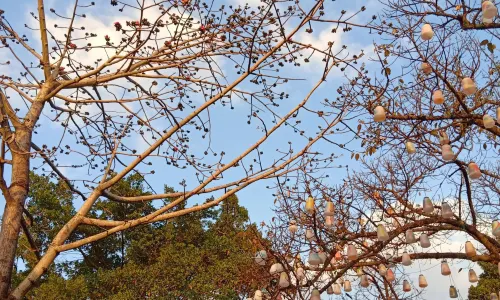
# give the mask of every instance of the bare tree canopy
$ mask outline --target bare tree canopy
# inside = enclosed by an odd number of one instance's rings
[[[261,181],[273,193],[276,217],[262,227],[267,233],[256,256],[257,268],[271,268],[269,283],[264,288],[271,298],[319,299],[321,293],[337,294],[354,290],[355,296],[382,299],[421,298],[427,284],[424,276],[412,283],[404,269],[415,260],[441,260],[442,275],[450,275],[448,262],[454,260],[499,264],[499,194],[498,144],[500,111],[496,54],[498,10],[492,1],[472,2],[382,0],[371,9],[349,2],[263,0],[252,5],[202,0],[71,2],[69,8],[46,7],[43,0],[38,0],[27,24],[21,29],[8,10],[0,12],[1,43],[0,112],[1,131],[0,186],[5,199],[0,239],[0,299],[22,299],[37,283],[59,255],[136,227],[210,209],[236,193]],[[68,222],[61,227],[46,250],[36,252],[39,260],[19,286],[10,286],[20,229],[37,250],[36,241],[29,236],[30,213],[26,208],[31,171],[64,183],[80,203]],[[123,203],[151,203],[152,210],[141,210],[131,218],[98,217],[89,213],[100,201]],[[115,192],[120,182],[132,175],[142,177],[149,192],[127,197]],[[461,248],[441,252],[439,247],[459,235],[469,240]],[[156,192],[151,181],[176,187],[177,192]],[[98,229],[90,234],[75,237],[75,230],[84,227]],[[356,45],[347,36],[355,36],[364,43]],[[453,298],[458,292],[452,284],[448,292]],[[258,290],[253,299],[266,297]]]

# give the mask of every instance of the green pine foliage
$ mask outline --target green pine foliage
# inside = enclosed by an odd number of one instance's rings
[[[217,208],[196,212],[164,222],[145,225],[82,247],[74,255],[63,254],[67,258],[55,264],[43,279],[41,284],[27,295],[27,299],[121,299],[237,299],[250,294],[269,280],[263,267],[260,274],[256,274],[252,257],[258,248],[254,242],[260,237],[255,225],[249,224],[248,211],[238,204],[238,198],[234,195],[227,199]],[[51,181],[46,177],[33,174],[27,210],[37,214],[30,227],[30,231],[42,252],[46,249],[50,240],[74,212],[73,203],[76,199],[64,183]],[[153,211],[151,202],[119,203],[102,198],[90,214],[93,218],[122,220],[135,218]],[[144,181],[140,175],[131,175],[113,188],[112,193],[122,196],[146,195]],[[17,272],[15,282],[24,276],[37,260],[24,234],[20,240],[18,258],[27,267]],[[86,237],[103,229],[85,225],[78,228],[73,237]],[[171,188],[166,187],[165,192],[171,192]],[[167,203],[174,199],[163,199]]]

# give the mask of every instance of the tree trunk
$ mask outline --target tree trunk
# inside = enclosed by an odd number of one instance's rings
[[[13,153],[12,158],[12,167],[11,184],[8,190],[11,197],[5,197],[6,203],[1,225],[0,238],[0,299],[7,299],[10,286],[18,238],[21,226],[21,221],[23,210],[29,187],[29,162],[30,164],[29,147],[25,148],[25,144],[29,145],[31,138],[30,132],[16,131],[16,140],[19,147],[24,153]]]

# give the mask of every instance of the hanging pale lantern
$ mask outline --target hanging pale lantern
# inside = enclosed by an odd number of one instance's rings
[[[334,217],[332,216],[325,216],[325,226],[329,228],[333,227],[334,223]]]
[[[454,286],[450,286],[449,293],[450,298],[458,298],[458,293],[455,287]]]
[[[387,281],[391,282],[395,280],[395,276],[393,271],[391,270],[393,269],[388,269],[387,272],[386,277]]]
[[[478,278],[477,275],[473,269],[469,269],[469,282],[472,283],[478,282]]]
[[[255,263],[259,265],[265,265],[267,257],[267,252],[265,250],[261,250],[257,252],[256,251],[255,258]]]
[[[476,85],[472,79],[468,77],[466,77],[462,79],[462,89],[465,95],[471,95],[475,93],[477,89],[476,86]]]
[[[433,96],[432,96],[434,104],[440,105],[444,103],[444,96],[441,90],[437,90],[433,92]]]
[[[411,291],[411,287],[410,283],[406,280],[404,280],[403,283],[403,291],[405,292],[409,292]]]
[[[449,204],[445,202],[443,202],[441,208],[441,216],[444,218],[453,218],[454,215],[452,210]]]
[[[321,264],[324,264],[326,262],[327,256],[325,252],[323,251],[319,251],[318,255],[320,259]]]
[[[476,250],[473,245],[470,241],[466,241],[465,246],[465,252],[468,258],[469,257],[475,257],[477,255]]]
[[[488,128],[493,128],[495,125],[495,121],[492,117],[487,114],[486,113],[483,117],[483,123],[485,128],[490,129]]]
[[[497,294],[495,293],[491,293],[490,296],[490,300],[498,300]]]
[[[385,228],[381,223],[377,228],[377,236],[378,240],[384,242],[388,240],[389,240],[389,236]]]
[[[296,222],[295,220],[291,220],[289,224],[289,230],[291,234],[292,232],[292,234],[297,232],[298,231],[298,227]]]
[[[448,276],[452,273],[451,272],[450,268],[447,262],[445,261],[447,260],[443,260],[441,264],[441,274],[444,276]]]
[[[481,172],[477,164],[473,162],[471,162],[468,166],[468,170],[470,179],[477,179],[481,177]]]
[[[314,290],[312,291],[310,300],[320,300],[321,298],[319,290],[315,288],[316,289],[312,289]]]
[[[341,293],[341,288],[340,284],[336,283],[333,286],[333,294],[338,295],[342,294]]]
[[[357,251],[354,245],[350,244],[347,248],[347,256],[349,260],[353,261],[357,259],[358,257]]]
[[[252,299],[257,300],[262,300],[263,295],[261,291],[260,290],[256,290],[254,294],[254,298]]]
[[[411,142],[406,142],[405,147],[406,145],[406,150],[408,154],[412,154],[416,153],[416,149],[414,144]]]
[[[412,229],[408,229],[405,234],[406,243],[411,244],[416,242],[416,240]]]
[[[434,207],[430,198],[428,197],[424,197],[423,204],[423,211],[426,213],[432,213],[434,211]]]
[[[334,214],[334,205],[332,201],[327,201],[326,204],[324,215],[327,216],[333,216]]]
[[[385,265],[384,264],[380,264],[378,268],[379,273],[381,276],[385,276],[387,273],[387,269]]]
[[[445,145],[450,143],[449,137],[448,136],[446,132],[445,131],[441,131],[437,134],[439,135],[439,140],[441,145]]]
[[[424,24],[422,27],[421,32],[421,36],[422,40],[428,41],[429,40],[434,36],[434,33],[432,28],[430,24]]]
[[[368,277],[367,275],[362,275],[360,281],[360,286],[366,288],[369,286],[369,282]]]
[[[287,273],[285,272],[281,272],[279,282],[279,286],[283,288],[287,288],[290,284],[289,278]]]
[[[306,230],[306,234],[305,236],[308,241],[314,241],[315,239],[315,235],[313,230],[309,228],[307,229]]]
[[[428,237],[427,234],[423,233],[424,234],[421,234],[419,238],[420,242],[420,246],[423,248],[429,248],[431,245]]]
[[[487,0],[482,2],[482,13],[484,18],[488,19],[492,19],[496,17],[498,13],[497,7],[490,1]]]
[[[271,275],[273,275],[283,272],[284,270],[283,266],[279,263],[274,263],[276,264],[271,265],[270,271],[269,271]]]
[[[315,209],[315,202],[313,197],[311,196],[310,195],[306,201],[306,204],[305,209],[307,213],[312,214],[314,213]]]
[[[428,284],[424,275],[420,274],[419,277],[419,286],[420,288],[424,288],[428,286]]]
[[[311,265],[316,266],[320,264],[321,263],[321,259],[318,254],[318,253],[314,251],[310,251],[308,259],[308,263]]]
[[[429,63],[424,62],[422,63],[420,68],[422,72],[426,75],[429,75],[432,71],[432,69]]]
[[[374,121],[377,122],[383,122],[386,118],[386,114],[385,109],[381,106],[377,106],[374,111]]]
[[[451,145],[447,144],[443,145],[442,144],[441,150],[442,148],[442,159],[446,161],[449,161],[454,159],[455,155],[452,150],[452,149]]]
[[[493,221],[492,226],[492,234],[496,237],[500,237],[500,223],[497,221]]]
[[[333,288],[330,284],[330,286],[328,286],[327,291],[326,291],[328,295],[330,295],[334,294]]]
[[[350,292],[352,291],[351,282],[349,280],[345,280],[344,283],[344,291],[346,292]]]
[[[405,266],[410,266],[412,262],[411,261],[410,255],[405,251],[402,256],[402,264]]]
[[[299,267],[296,272],[296,277],[298,281],[302,281],[305,277],[305,272],[303,268],[301,267]]]

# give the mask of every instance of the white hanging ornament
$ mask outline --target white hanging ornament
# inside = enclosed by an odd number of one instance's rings
[[[320,300],[321,298],[319,290],[315,288],[315,290],[314,288],[311,294],[310,300]]]
[[[434,211],[434,207],[430,198],[428,197],[424,197],[423,204],[423,211],[426,213],[432,213]]]
[[[449,293],[450,298],[458,298],[458,293],[455,287],[454,286],[450,286]]]
[[[257,300],[262,300],[263,295],[261,291],[260,290],[256,290],[254,294],[254,298],[252,299]]]
[[[474,179],[472,180],[479,179],[481,176],[481,172],[477,164],[473,162],[470,162],[468,166],[468,171],[470,179]]]
[[[406,142],[405,147],[406,145],[406,150],[408,154],[412,154],[416,153],[416,149],[414,144],[411,142]]]
[[[272,265],[269,272],[270,272],[271,275],[279,274],[280,273],[284,271],[284,270],[283,266],[279,263],[276,263]]]
[[[315,266],[319,265],[321,262],[321,260],[317,252],[313,251],[310,251],[309,255],[308,262],[310,265]]]
[[[444,276],[448,276],[452,273],[451,272],[450,268],[447,262],[445,261],[447,260],[443,260],[441,264],[441,274]]]
[[[467,257],[471,258],[477,256],[476,250],[473,245],[470,241],[466,241],[465,246],[465,252]]]
[[[333,286],[333,294],[338,295],[342,294],[341,293],[341,288],[340,284],[336,283]]]
[[[455,155],[452,150],[451,146],[448,144],[444,144],[446,145],[442,145],[441,150],[442,148],[442,159],[446,161],[450,161],[454,159]]]
[[[465,95],[471,95],[475,93],[477,89],[476,86],[476,85],[472,79],[468,77],[466,77],[462,79],[462,89]]]
[[[395,276],[393,271],[391,270],[393,269],[389,269],[387,270],[386,279],[387,281],[392,282],[395,280]]]
[[[473,269],[469,269],[469,282],[472,283],[478,282],[478,278],[477,275]]]
[[[412,262],[411,263],[411,259],[408,253],[405,251],[402,256],[402,265],[406,266],[410,266]]]
[[[487,114],[486,113],[483,117],[483,121],[484,127],[488,129],[491,128],[495,127],[495,121],[492,117]]]
[[[492,234],[496,237],[500,237],[500,222],[496,221],[493,221],[492,226]]]
[[[406,280],[404,280],[403,283],[403,291],[405,292],[409,292],[411,291],[411,287],[410,283]]]
[[[301,267],[299,267],[296,272],[296,277],[298,281],[303,281],[301,280],[305,279],[305,272],[303,268]]]
[[[352,261],[356,260],[358,256],[357,251],[354,245],[350,244],[349,246],[348,244],[347,253],[348,259]]]
[[[352,288],[350,280],[345,280],[344,283],[344,291],[347,292],[351,292],[352,290]]]
[[[434,104],[440,105],[444,103],[444,98],[443,94],[441,90],[437,90],[433,92],[433,96],[432,96]]]
[[[362,275],[360,281],[360,286],[366,288],[368,287],[370,283],[369,284],[368,276],[366,275]]]
[[[428,41],[429,40],[434,36],[434,33],[432,28],[430,24],[424,24],[422,27],[421,32],[421,36],[422,40]]]
[[[424,62],[422,63],[420,68],[422,72],[426,75],[429,75],[432,71],[431,65],[428,63]]]
[[[377,228],[377,236],[378,240],[384,242],[388,240],[389,240],[389,236],[385,228],[381,223]]]
[[[291,220],[289,224],[289,230],[291,234],[292,232],[292,234],[297,232],[298,230],[297,222],[295,220]]]
[[[384,108],[381,106],[377,106],[374,111],[374,121],[377,122],[381,122],[385,121],[386,117],[386,113]]]
[[[424,234],[421,234],[419,238],[420,242],[420,246],[423,248],[429,248],[431,245],[428,237],[427,234],[423,233]]]
[[[454,215],[452,210],[449,204],[445,202],[443,202],[441,208],[441,216],[444,218],[453,218]]]
[[[411,244],[416,242],[416,240],[412,229],[408,229],[405,234],[405,239],[407,244]]]
[[[380,264],[378,269],[379,273],[381,276],[385,276],[387,273],[387,269],[385,265],[384,264]]]
[[[279,286],[283,288],[287,288],[290,284],[289,278],[287,273],[282,271],[280,275]]]
[[[420,274],[419,277],[419,286],[420,288],[424,288],[428,286],[428,284],[424,275]]]
[[[255,255],[254,259],[256,264],[261,265],[265,265],[267,258],[267,252],[264,250],[259,250]]]
[[[483,17],[485,16],[483,16],[482,20],[484,24],[488,25],[493,23],[493,19],[488,19]]]
[[[307,229],[306,230],[306,234],[305,236],[308,241],[314,241],[315,239],[315,235],[313,230],[309,228]]]
[[[334,205],[332,201],[327,201],[326,204],[324,215],[327,216],[333,216],[334,214]]]
[[[334,294],[332,285],[330,285],[329,287],[328,285],[327,291],[326,291],[328,295],[330,295]]]
[[[498,9],[497,8],[492,2],[487,0],[482,2],[482,13],[484,18],[488,19],[492,19],[496,17],[498,13]]]
[[[307,213],[312,214],[314,213],[315,209],[315,202],[313,197],[311,196],[310,195],[306,201],[306,204],[305,209]]]

